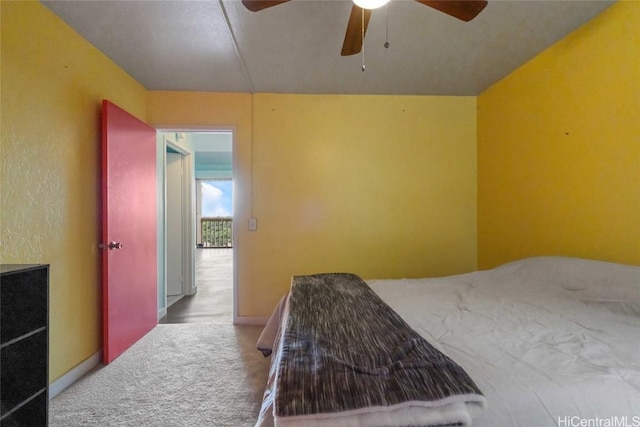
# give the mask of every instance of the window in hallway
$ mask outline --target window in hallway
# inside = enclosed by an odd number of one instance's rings
[[[232,204],[233,196],[233,191],[232,180],[198,180],[201,186],[202,196],[202,202],[201,211],[203,217],[233,217],[233,208]]]

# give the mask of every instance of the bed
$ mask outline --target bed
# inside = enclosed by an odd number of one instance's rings
[[[296,300],[293,286],[274,311],[258,342],[258,348],[266,354],[273,350],[271,365],[258,426],[472,425],[482,427],[589,426],[640,426],[640,267],[567,257],[535,257],[509,263],[494,269],[440,278],[389,280],[367,280],[366,286],[384,305],[422,339],[436,351],[461,369],[468,388],[452,396],[437,396],[434,403],[412,395],[403,403],[378,401],[367,397],[360,407],[316,407],[300,414],[281,410],[292,401],[323,400],[325,395],[334,401],[348,400],[354,390],[343,390],[343,396],[324,392],[324,380],[317,381],[318,358],[300,358],[308,348],[320,354],[333,345],[316,332],[313,319],[305,319],[300,329],[290,329],[296,313],[309,313],[316,304],[313,295]],[[335,312],[319,320],[330,331],[343,331],[348,323]],[[363,359],[367,369],[349,366],[358,375],[371,376],[371,366],[389,364],[389,360],[368,355]],[[286,373],[287,356],[303,362],[287,386],[281,384]],[[295,276],[292,283],[327,278],[334,281],[334,275]],[[357,314],[352,320],[366,328],[371,319]],[[414,339],[407,331],[400,343]],[[354,342],[367,341],[366,337],[355,336]],[[358,304],[352,298],[346,306]],[[336,315],[340,323],[330,323]],[[340,300],[329,293],[329,300]],[[376,314],[385,310],[376,306]],[[315,392],[300,391],[311,387]]]

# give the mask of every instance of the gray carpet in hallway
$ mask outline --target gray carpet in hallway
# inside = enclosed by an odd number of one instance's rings
[[[233,293],[233,250],[229,248],[220,249],[208,248],[196,249],[195,260],[197,294],[190,296],[185,296],[168,308],[166,316],[162,319],[160,323],[214,323],[231,324],[233,320],[232,315]]]

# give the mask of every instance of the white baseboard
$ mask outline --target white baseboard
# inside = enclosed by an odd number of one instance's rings
[[[49,399],[51,399],[68,387],[96,366],[100,364],[102,359],[102,350],[100,350],[55,381],[49,385]]]
[[[260,325],[265,326],[269,318],[270,317],[251,316],[236,316],[233,322],[236,325]]]
[[[167,314],[167,309],[166,307],[161,309],[158,312],[158,317],[157,319],[158,321],[165,317]]]

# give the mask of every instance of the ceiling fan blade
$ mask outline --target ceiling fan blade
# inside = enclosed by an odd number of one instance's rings
[[[352,8],[347,27],[341,53],[342,56],[347,56],[359,53],[361,51],[363,40],[363,10],[364,10],[364,31],[365,35],[371,15],[371,10],[367,9],[363,9],[354,4]]]
[[[488,2],[485,0],[415,0],[422,4],[436,9],[446,14],[467,22],[473,19],[486,7]]]
[[[281,4],[290,1],[288,0],[242,0],[243,5],[249,10],[253,12],[260,11],[267,8]]]

